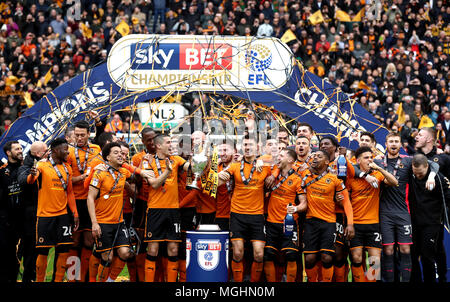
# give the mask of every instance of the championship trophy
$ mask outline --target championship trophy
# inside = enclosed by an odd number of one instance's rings
[[[206,156],[206,152],[209,140],[209,136],[207,136],[203,147],[202,150],[198,150],[201,146],[201,144],[195,145],[194,148],[194,153],[192,157],[191,163],[191,167],[193,175],[193,178],[191,183],[186,185],[186,189],[190,190],[193,189],[202,190],[200,189],[202,188],[198,187],[197,182],[203,172],[207,166],[208,164],[208,157]]]

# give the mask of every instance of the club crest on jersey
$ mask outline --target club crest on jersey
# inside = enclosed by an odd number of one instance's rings
[[[438,162],[440,160],[436,157],[434,158],[433,159],[434,162]]]
[[[289,180],[287,184],[289,185],[287,186],[292,186],[293,182],[292,180]]]
[[[198,264],[203,270],[208,271],[212,271],[218,266],[220,258],[219,255],[222,249],[222,245],[220,240],[198,240],[195,245],[197,253],[197,258]]]
[[[331,182],[331,179],[330,178],[326,178],[325,182],[328,184],[332,183]]]
[[[404,168],[404,165],[401,163],[400,162],[399,168],[402,169]]]

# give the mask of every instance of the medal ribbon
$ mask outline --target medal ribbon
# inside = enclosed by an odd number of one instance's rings
[[[57,168],[55,163],[52,157],[50,156],[49,158],[52,165],[58,177],[59,178],[64,190],[67,190],[68,183],[67,184],[63,177],[59,169]],[[67,180],[68,182],[69,175],[69,173],[66,166],[65,166],[63,162],[62,165],[64,169],[67,176]]]
[[[104,199],[108,199],[110,195],[115,189],[122,175],[119,171],[117,177],[116,176],[113,169],[112,168],[108,168],[108,172],[110,173],[114,180],[114,182],[113,187],[109,190],[108,194],[106,194],[103,196],[107,198]]]
[[[85,152],[85,159],[83,163],[83,168],[81,165],[78,151],[78,147],[75,147],[75,155],[77,163],[78,168],[81,174],[84,174],[84,170],[86,169],[87,162],[90,150],[89,145],[88,148]]]
[[[301,185],[302,189],[306,189],[309,186],[318,181],[325,176],[328,172],[328,170],[325,170],[324,172],[317,177],[312,180],[306,184],[305,185],[305,180],[310,176],[312,176],[309,174],[305,175],[305,176],[302,180],[302,181]]]
[[[244,171],[244,159],[241,160],[240,172],[242,180],[245,185],[248,185],[252,178],[254,172],[256,168],[255,161],[253,161],[252,166],[252,168],[248,179],[245,178]]]
[[[294,173],[294,169],[291,168],[286,176],[282,177],[284,178],[280,180],[282,181],[279,181],[277,185],[272,188],[272,191],[274,191],[280,187],[287,179],[288,177]],[[280,174],[278,177],[278,181],[280,179],[281,173]]]

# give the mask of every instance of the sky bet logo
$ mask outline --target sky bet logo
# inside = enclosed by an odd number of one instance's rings
[[[152,44],[150,43],[135,43],[131,45],[131,69],[138,70],[200,70],[204,69],[209,70],[215,69],[216,70],[232,70],[232,46],[225,44],[214,44],[215,49],[212,49],[209,44],[177,43]]]

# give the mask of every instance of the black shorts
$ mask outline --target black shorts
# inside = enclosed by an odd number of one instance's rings
[[[381,249],[382,245],[382,238],[380,230],[380,223],[374,224],[354,224],[355,234],[354,238],[350,240],[350,249],[359,248],[376,248]]]
[[[303,241],[303,253],[325,253],[334,254],[335,252],[336,227],[336,223],[332,223],[316,218],[308,218],[305,222],[304,228]]]
[[[299,252],[298,245],[299,247],[298,234],[298,230],[297,223],[294,224],[294,231],[292,237],[288,237],[284,235],[283,230],[283,223],[278,223],[266,222],[266,243],[265,248],[269,248],[273,249],[277,251],[283,251],[292,250],[296,252]]]
[[[343,213],[336,213],[336,244],[342,245],[343,246],[347,244],[347,240],[344,235],[344,231],[346,226],[346,220]]]
[[[132,226],[137,230],[143,230],[145,229],[145,225],[147,208],[147,201],[137,198],[134,205],[134,209]]]
[[[220,227],[221,231],[229,231],[230,229],[230,219],[228,218],[220,218],[216,217],[214,221],[214,224],[216,224]]]
[[[97,239],[96,244],[96,251],[101,253],[102,252],[108,251],[112,249],[121,247],[130,246],[129,232],[124,223],[112,224],[104,224],[100,223],[101,232],[101,236]]]
[[[189,207],[185,208],[180,208],[181,224],[181,230],[182,232],[195,230],[197,226],[197,222],[196,209],[195,207]]]
[[[392,245],[396,243],[401,244],[412,244],[412,230],[411,219],[409,213],[402,214],[380,213],[380,225],[383,245]]]
[[[48,217],[37,217],[36,230],[37,239],[36,242],[36,248],[43,248],[52,247],[65,244],[73,244],[72,235],[72,227],[71,220],[69,214],[58,215],[60,216]]]
[[[172,209],[159,209],[151,208],[147,210],[147,216],[145,232],[144,242],[166,241],[170,241],[181,242],[181,223],[180,210],[176,208]]]
[[[241,214],[230,212],[230,236],[231,240],[240,240],[261,241],[266,242],[265,233],[265,221],[263,213],[262,215]]]
[[[87,200],[85,199],[78,199],[80,200],[76,200],[77,211],[79,216],[79,226],[77,232],[87,231],[91,231],[92,227],[92,224],[87,205]]]

